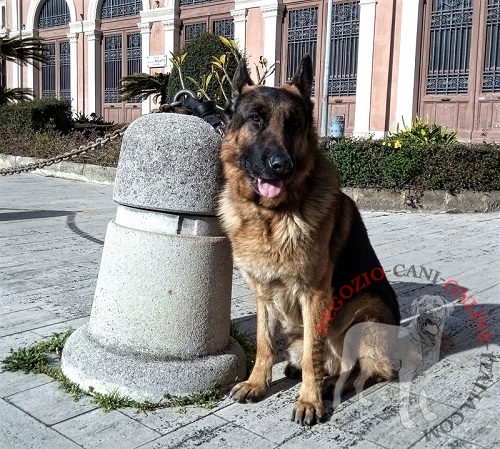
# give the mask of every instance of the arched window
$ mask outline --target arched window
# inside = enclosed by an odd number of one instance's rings
[[[119,17],[134,15],[138,15],[142,9],[142,0],[104,0],[102,5],[101,12],[101,19],[109,19]]]
[[[67,25],[70,21],[70,14],[68,6],[65,0],[47,0],[43,5],[40,11],[38,22],[38,29],[48,28]]]
[[[66,27],[70,21],[70,15],[69,8],[65,0],[47,0],[41,7],[38,19],[38,28],[42,30],[40,36],[44,41],[44,45],[48,59],[46,62],[42,63],[40,82],[40,93],[42,98],[49,98],[70,99],[71,93],[70,45],[67,39],[67,28],[56,31],[43,31],[47,29],[58,27]]]

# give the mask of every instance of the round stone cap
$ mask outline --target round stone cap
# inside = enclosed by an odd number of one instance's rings
[[[114,187],[113,199],[120,204],[145,209],[202,215],[215,215],[217,197],[222,181],[222,172],[219,160],[221,137],[208,123],[198,117],[171,113],[158,113],[143,116],[131,123],[124,134]]]

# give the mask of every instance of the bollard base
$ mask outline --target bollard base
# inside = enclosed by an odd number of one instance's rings
[[[225,391],[238,380],[244,379],[246,373],[245,354],[239,344],[232,337],[229,344],[221,354],[185,360],[164,360],[112,352],[94,342],[89,336],[87,324],[74,332],[66,342],[62,356],[62,371],[71,380],[87,391],[91,386],[95,392],[108,394],[116,392],[137,401],[159,401],[166,392],[172,395],[186,395],[198,390],[208,390],[214,381],[218,381]]]

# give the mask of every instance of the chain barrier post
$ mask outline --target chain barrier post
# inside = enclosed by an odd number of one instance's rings
[[[217,193],[222,182],[222,175],[218,155],[221,137],[210,125],[198,117],[175,114],[150,114],[135,120],[125,133],[118,165],[113,197],[118,204],[116,217],[108,226],[89,324],[76,330],[65,344],[62,356],[62,369],[65,375],[85,389],[92,387],[98,392],[107,393],[116,391],[133,399],[159,401],[165,393],[184,395],[197,390],[207,390],[215,380],[226,388],[246,374],[244,351],[229,335],[232,280],[232,261],[230,245],[220,228],[215,213]]]

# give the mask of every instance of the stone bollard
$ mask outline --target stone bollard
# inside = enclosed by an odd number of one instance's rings
[[[124,136],[114,189],[113,199],[119,204],[115,219],[108,226],[89,324],[76,330],[67,341],[62,354],[62,372],[85,389],[93,387],[96,392],[109,393],[116,391],[133,399],[159,401],[164,393],[184,395],[194,391],[209,389],[213,381],[218,381],[224,388],[244,377],[246,371],[244,351],[229,335],[232,276],[232,262],[230,244],[222,232],[215,216],[216,197],[222,178],[218,157],[220,138],[210,125],[197,117],[172,114],[151,114],[139,118],[130,125]]]

